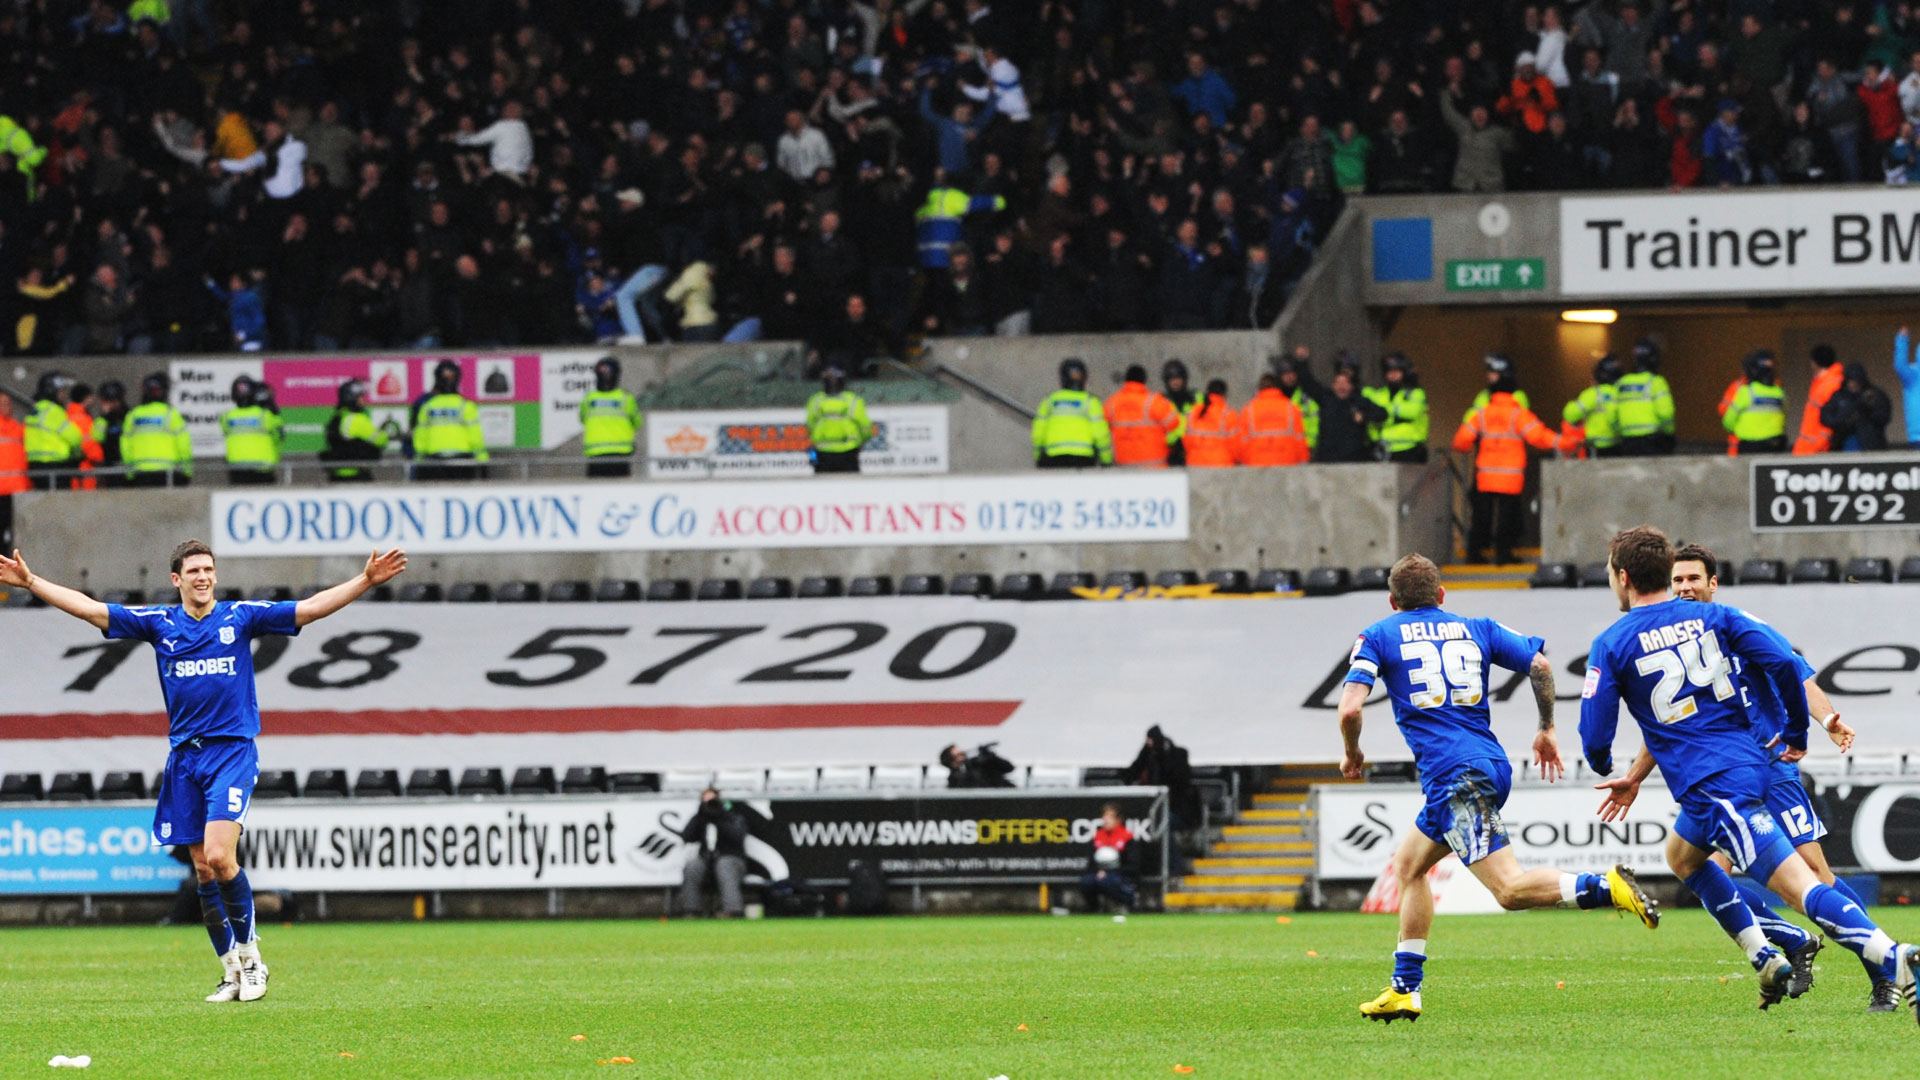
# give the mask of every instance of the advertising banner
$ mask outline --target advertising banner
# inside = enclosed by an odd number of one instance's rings
[[[729,483],[627,483],[222,490],[211,495],[211,541],[223,557],[360,554],[374,547],[404,546],[411,554],[600,552],[710,549],[1153,541],[1184,541],[1189,534],[1187,477],[1180,471],[1118,475],[1055,475],[818,479]]]
[[[805,424],[806,412],[802,408],[649,412],[645,419],[649,477],[671,479],[718,477],[752,478],[812,476],[811,441]],[[943,473],[949,469],[949,409],[945,406],[873,406],[867,411],[876,431],[859,454],[862,474]]]
[[[1626,820],[1606,824],[1595,814],[1602,795],[1587,785],[1564,778],[1554,784],[1516,786],[1501,814],[1521,868],[1553,867],[1573,872],[1600,872],[1621,863],[1644,875],[1670,875],[1663,851],[1678,809],[1665,787],[1649,784],[1643,787]],[[1314,789],[1317,834],[1315,857],[1316,875],[1325,880],[1376,879],[1385,871],[1426,800],[1418,786],[1410,785],[1326,785]]]
[[[1831,832],[1820,841],[1830,864],[1840,867],[1854,867],[1878,873],[1920,874],[1920,777],[1887,776],[1883,779],[1856,783],[1843,776],[1816,771],[1811,798],[1816,810]],[[1882,759],[1888,773],[1898,772],[1898,763]]]
[[[645,771],[691,768],[931,763],[943,745],[993,742],[1016,765],[1123,765],[1134,759],[1146,728],[1157,723],[1201,764],[1338,762],[1342,751],[1336,711],[1355,633],[1388,612],[1384,593],[1315,599],[1016,602],[937,596],[689,603],[477,605],[357,603],[290,638],[262,637],[255,647],[263,769],[568,766],[582,763]],[[166,752],[164,710],[150,646],[103,639],[93,627],[53,610],[0,610],[8,663],[0,723],[0,757],[11,771],[159,769]],[[1859,752],[1920,747],[1920,626],[1912,617],[1910,585],[1801,585],[1723,589],[1722,598],[1750,608],[1803,649],[1837,707],[1860,733]],[[1447,608],[1542,636],[1555,671],[1562,754],[1574,760],[1586,648],[1619,614],[1610,592],[1592,589],[1450,593]],[[1526,674],[1495,671],[1487,687],[1494,733],[1517,757],[1530,746],[1538,724]],[[1380,693],[1366,714],[1361,746],[1371,761],[1407,760],[1411,756]],[[1613,759],[1627,763],[1641,742],[1636,723],[1622,718]],[[1837,754],[1816,732],[1810,759]]]
[[[1563,198],[1560,202],[1561,292],[1567,296],[1743,295],[1840,291],[1909,291],[1920,262],[1920,204],[1902,187],[1835,191],[1714,192]]]
[[[1753,532],[1850,531],[1866,528],[1920,529],[1920,454],[1863,455],[1839,456],[1754,459],[1750,465],[1751,523]]]
[[[74,806],[33,807],[0,804],[0,895],[88,894],[172,892],[190,873],[188,866],[173,859],[152,840],[153,808],[148,805]]]

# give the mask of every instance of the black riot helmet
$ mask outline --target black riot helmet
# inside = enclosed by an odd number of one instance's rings
[[[593,370],[596,390],[600,392],[608,392],[616,389],[620,386],[621,368],[619,361],[611,356],[605,356],[595,363]]]
[[[1771,350],[1760,348],[1750,352],[1742,361],[1742,370],[1748,381],[1772,385],[1777,377],[1777,358]]]
[[[1661,348],[1651,337],[1642,337],[1634,344],[1633,353],[1636,371],[1652,374],[1658,372],[1662,359]]]
[[[354,379],[342,383],[337,389],[337,407],[343,410],[356,411],[365,408],[368,391],[366,383],[360,380]]]
[[[230,393],[233,405],[237,409],[249,408],[255,404],[256,384],[250,377],[242,375],[233,380]]]
[[[461,376],[461,370],[458,364],[450,359],[443,359],[435,366],[433,374],[433,389],[436,394],[458,393]]]
[[[1175,393],[1183,392],[1187,390],[1190,377],[1188,368],[1180,358],[1169,358],[1163,365],[1161,375],[1163,383],[1168,390]],[[1177,388],[1173,384],[1176,379],[1181,383]]]
[[[102,404],[104,410],[110,405],[124,405],[125,395],[125,389],[123,384],[117,380],[107,380],[100,385],[97,392],[97,398]]]
[[[844,392],[846,384],[844,371],[836,365],[830,365],[822,371],[822,383],[823,391],[830,395],[837,395]]]
[[[254,389],[254,405],[276,415],[280,413],[274,390],[270,384],[263,382],[256,382]]]
[[[59,403],[61,396],[73,383],[71,377],[59,372],[50,371],[42,374],[38,381],[34,398],[39,401],[49,401]]]
[[[1059,368],[1060,385],[1064,389],[1084,389],[1087,383],[1088,373],[1085,363],[1080,358],[1069,358],[1062,361]]]
[[[1506,353],[1487,353],[1484,359],[1485,369],[1491,378],[1487,381],[1491,392],[1502,392],[1511,393],[1516,389],[1515,366],[1513,360]]]
[[[1617,382],[1625,373],[1625,366],[1618,356],[1610,353],[1604,356],[1597,362],[1593,371],[1593,377],[1595,382],[1600,385],[1610,385]]]
[[[152,372],[142,380],[141,393],[143,404],[167,401],[170,383],[168,376],[162,372]]]

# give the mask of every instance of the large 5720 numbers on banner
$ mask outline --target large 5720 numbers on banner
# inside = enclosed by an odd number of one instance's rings
[[[978,524],[982,530],[994,532],[1032,532],[1174,528],[1179,521],[1179,509],[1174,499],[1126,499],[1096,500],[1007,500],[982,502],[977,506]]]

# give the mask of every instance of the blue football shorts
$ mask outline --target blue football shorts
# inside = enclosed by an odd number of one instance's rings
[[[1794,846],[1768,808],[1769,783],[1773,775],[1766,764],[1735,767],[1705,778],[1679,799],[1680,812],[1673,829],[1683,839],[1701,849],[1724,853],[1737,869],[1756,882],[1766,884],[1782,862],[1793,855]]]
[[[1464,763],[1436,777],[1422,777],[1427,802],[1414,822],[1421,833],[1436,842],[1445,844],[1468,866],[1511,843],[1500,812],[1510,792],[1512,776],[1511,764],[1503,759],[1486,759]]]
[[[1765,802],[1766,807],[1785,834],[1790,844],[1796,847],[1821,840],[1828,832],[1802,783],[1797,765],[1777,762],[1770,767]]]
[[[253,740],[242,738],[207,738],[188,741],[171,750],[159,782],[153,832],[156,843],[167,846],[203,843],[207,821],[229,820],[244,823],[259,773],[257,748]]]

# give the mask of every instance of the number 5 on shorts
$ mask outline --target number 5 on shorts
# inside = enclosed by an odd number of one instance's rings
[[[228,793],[228,808],[230,812],[237,813],[242,812],[244,803],[244,794],[241,788],[235,787],[230,787]]]

